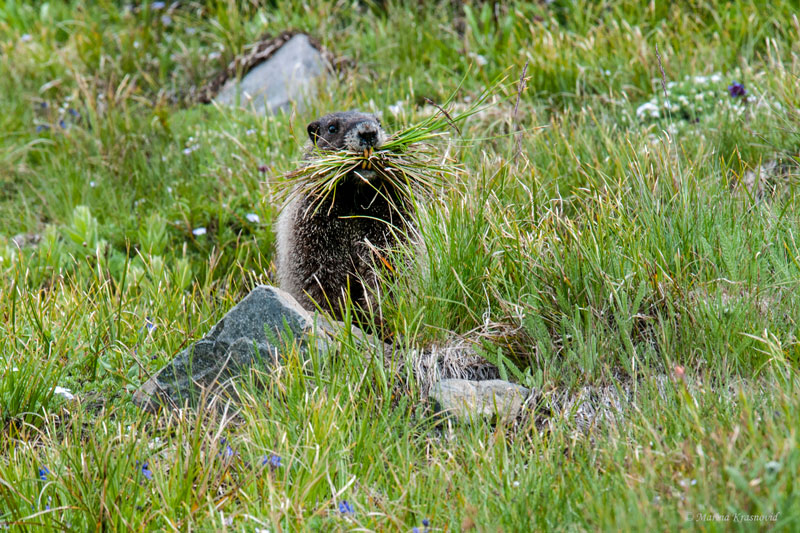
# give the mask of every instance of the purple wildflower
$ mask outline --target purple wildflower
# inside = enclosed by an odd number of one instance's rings
[[[166,4],[162,1],[153,1],[150,6],[151,10],[156,11],[160,10],[165,8]]]
[[[66,129],[66,127],[67,127],[65,122],[62,118],[62,120],[59,120],[59,125],[62,129]]]
[[[282,466],[281,463],[281,457],[274,454],[268,455],[270,456],[265,456],[262,462],[262,466],[269,465],[271,469],[275,469]]]
[[[69,114],[74,117],[79,117],[80,115],[78,111],[72,108],[69,108],[68,111]]]
[[[50,129],[50,126],[45,124],[41,124],[36,126],[36,133],[40,133],[46,131]]]
[[[47,481],[47,475],[50,474],[50,473],[49,469],[45,466],[43,466],[38,469],[38,474],[41,481]]]
[[[218,455],[221,456],[228,457],[232,457],[235,453],[235,452],[232,447],[228,444],[227,443],[227,439],[224,437],[220,439],[220,445],[225,445],[225,449],[224,450],[219,452]]]
[[[429,527],[430,523],[429,518],[428,520],[427,518],[422,520],[422,525],[426,527],[426,528]]]
[[[46,101],[42,101],[41,103],[40,101],[39,107],[42,109],[46,109],[48,108],[48,104]]]
[[[747,94],[747,90],[741,82],[734,81],[727,89],[731,97],[737,98],[740,97],[745,97]]]
[[[415,527],[412,528],[412,533],[420,533],[420,532],[419,528],[415,526]]]
[[[139,469],[144,477],[148,480],[152,480],[152,472],[149,468],[149,462],[146,461],[140,465],[139,467],[140,463],[137,459],[136,463],[137,469]]]
[[[341,514],[350,514],[354,513],[354,509],[352,505],[346,500],[343,500],[339,503],[338,508]]]

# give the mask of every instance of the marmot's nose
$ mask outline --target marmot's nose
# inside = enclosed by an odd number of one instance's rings
[[[377,144],[377,132],[373,130],[368,131],[360,132],[358,136],[360,145],[366,148],[373,147]]]

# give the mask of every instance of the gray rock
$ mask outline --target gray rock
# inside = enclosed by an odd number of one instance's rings
[[[327,70],[326,62],[321,53],[311,43],[307,35],[297,34],[289,40],[268,59],[251,69],[241,80],[233,79],[228,80],[213,101],[225,105],[234,105],[238,102],[242,106],[248,108],[252,105],[261,114],[273,114],[279,111],[289,111],[293,102],[300,109],[304,108],[306,100],[315,94],[316,85]]]
[[[296,343],[303,350],[308,349],[308,344],[312,338],[318,350],[327,349],[331,339],[330,333],[333,328],[323,318],[310,315],[289,295],[276,287],[258,286],[220,320],[205,337],[177,355],[173,362],[164,367],[134,393],[133,400],[136,405],[151,412],[157,411],[160,406],[182,407],[187,400],[193,405],[204,391],[229,390],[230,380],[255,365],[267,371],[279,361],[281,353],[287,349],[287,344]]]
[[[496,418],[502,420],[510,420],[516,418],[521,412],[524,403],[530,391],[526,388],[503,380],[470,381],[461,379],[446,379],[434,384],[429,398],[433,400],[436,411],[453,417],[459,421],[470,421],[480,417]]]

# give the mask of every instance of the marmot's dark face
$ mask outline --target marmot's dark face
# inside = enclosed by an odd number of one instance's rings
[[[310,123],[307,128],[310,140],[317,148],[325,150],[347,150],[352,152],[361,153],[380,147],[386,141],[386,135],[381,126],[379,119],[375,115],[354,111],[347,111],[328,114]]]

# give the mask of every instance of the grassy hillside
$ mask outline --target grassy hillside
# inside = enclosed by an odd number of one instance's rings
[[[154,2],[141,4],[73,1],[36,3],[0,0],[0,527],[13,530],[390,531],[480,531],[800,528],[799,376],[800,239],[800,6],[796,1],[698,2],[406,2]],[[411,386],[407,395],[394,396],[392,378],[365,353],[344,345],[341,357],[290,358],[272,376],[251,375],[236,412],[147,416],[131,405],[131,392],[213,324],[257,283],[271,283],[280,178],[300,159],[307,122],[328,111],[356,108],[379,113],[389,131],[411,124],[434,111],[426,100],[466,107],[499,78],[488,105],[439,147],[460,163],[459,177],[418,213],[427,253],[419,255],[419,275],[401,277],[384,309],[389,326],[411,345],[424,346],[461,334],[475,340],[508,378],[553,394],[591,386],[637,383],[635,399],[618,422],[580,435],[569,418],[548,424],[437,426]],[[190,95],[262,34],[306,30],[341,60],[342,69],[308,109],[274,117],[193,103]],[[665,395],[657,394],[654,375],[673,377]],[[68,401],[55,387],[68,388],[75,397]]]

